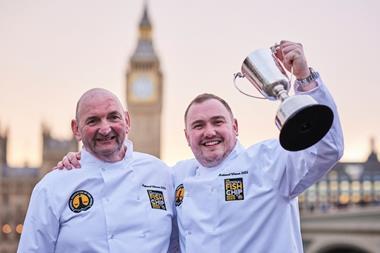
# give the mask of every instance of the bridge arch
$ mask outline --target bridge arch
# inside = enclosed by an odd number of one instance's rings
[[[322,248],[315,252],[320,253],[370,253],[370,252],[366,250],[355,245],[347,244],[332,244],[334,245],[329,245]]]

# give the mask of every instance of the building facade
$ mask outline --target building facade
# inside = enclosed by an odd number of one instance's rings
[[[299,197],[299,204],[301,212],[305,214],[310,213],[317,213],[332,212],[346,209],[370,206],[380,206],[380,164],[375,147],[375,140],[371,139],[370,144],[371,150],[366,162],[340,162],[326,175],[318,182],[312,186]]]
[[[57,162],[62,160],[63,156],[66,155],[70,151],[78,151],[78,143],[74,136],[73,138],[67,140],[63,140],[57,139],[52,136],[51,131],[48,127],[43,124],[42,127],[42,137],[43,141],[42,150],[42,163],[39,172],[40,178],[44,175],[57,165]]]

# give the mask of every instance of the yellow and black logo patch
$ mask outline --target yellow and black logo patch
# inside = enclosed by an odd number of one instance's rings
[[[243,178],[230,178],[224,180],[225,190],[225,200],[227,201],[244,200],[244,193]]]
[[[163,192],[161,191],[151,190],[147,190],[151,205],[152,209],[157,209],[166,210],[166,207]]]
[[[72,211],[76,213],[90,209],[93,204],[94,201],[92,195],[88,192],[83,190],[79,190],[79,191],[74,192],[71,196],[69,200],[69,206],[71,210]]]
[[[175,204],[176,206],[180,206],[182,203],[184,197],[185,191],[183,184],[181,184],[176,188],[175,195]]]

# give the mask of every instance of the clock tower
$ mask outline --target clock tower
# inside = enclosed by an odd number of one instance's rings
[[[163,92],[163,87],[162,74],[158,57],[155,52],[152,39],[152,26],[148,14],[147,6],[145,4],[142,18],[139,24],[139,36],[137,46],[133,54],[130,59],[126,77],[126,94],[128,110],[131,117],[131,129],[128,137],[133,141],[135,151],[148,153],[160,158],[161,132],[161,123]]]

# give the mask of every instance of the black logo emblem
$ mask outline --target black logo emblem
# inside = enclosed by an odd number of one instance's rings
[[[230,178],[224,180],[225,190],[225,200],[227,201],[244,200],[244,193],[243,178]]]
[[[69,206],[71,210],[72,211],[76,213],[90,209],[93,204],[94,201],[92,195],[88,192],[83,190],[79,190],[79,191],[74,192],[71,196],[69,200]]]
[[[180,206],[182,203],[184,197],[185,191],[183,184],[181,184],[176,188],[175,195],[175,204],[176,206]]]

